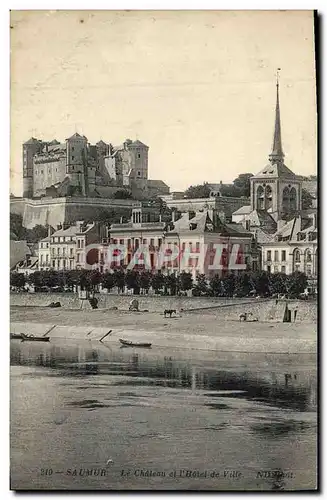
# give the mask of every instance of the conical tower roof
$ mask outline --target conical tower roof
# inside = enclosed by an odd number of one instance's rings
[[[274,135],[273,140],[272,151],[269,156],[269,160],[272,164],[277,163],[283,163],[284,155],[282,147],[281,130],[280,110],[279,97],[279,87],[278,74],[277,72],[276,95],[275,121],[274,130]]]

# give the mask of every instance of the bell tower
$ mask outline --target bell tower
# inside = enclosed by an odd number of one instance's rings
[[[287,219],[300,211],[301,207],[302,183],[297,177],[284,163],[284,154],[282,146],[280,110],[279,89],[279,73],[280,69],[278,67],[276,81],[276,97],[275,116],[273,140],[272,149],[269,155],[269,164],[256,175],[251,178],[251,206],[252,210],[265,211],[269,213],[276,221],[280,219]]]

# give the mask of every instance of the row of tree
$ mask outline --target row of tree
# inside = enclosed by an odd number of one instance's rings
[[[307,278],[304,273],[298,272],[288,275],[281,273],[269,274],[265,272],[248,272],[236,275],[231,273],[221,276],[216,274],[208,280],[204,275],[200,274],[194,282],[191,273],[183,272],[178,276],[174,274],[165,275],[159,272],[128,270],[119,269],[112,272],[101,273],[96,270],[73,270],[64,272],[50,271],[37,271],[27,277],[22,273],[12,272],[10,276],[10,285],[21,290],[28,284],[34,286],[36,290],[48,289],[74,291],[78,286],[85,290],[98,290],[100,285],[109,291],[116,288],[121,294],[127,288],[135,294],[147,293],[151,287],[156,293],[168,295],[182,294],[190,290],[194,296],[243,297],[251,295],[265,297],[273,296],[278,294],[290,297],[298,297],[307,288]]]

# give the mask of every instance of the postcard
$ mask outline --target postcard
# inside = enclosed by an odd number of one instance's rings
[[[317,17],[315,11],[67,10],[12,10],[10,19],[11,65],[10,308],[10,489],[17,491],[136,491],[317,491],[317,371],[318,217],[316,59]]]

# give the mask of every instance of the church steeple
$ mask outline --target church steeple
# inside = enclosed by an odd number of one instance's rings
[[[277,71],[276,83],[277,95],[276,99],[275,120],[274,135],[273,142],[272,151],[269,156],[269,160],[272,164],[279,163],[283,163],[284,158],[284,154],[282,149],[281,130],[280,114],[279,95],[279,72],[280,68],[278,68]]]

